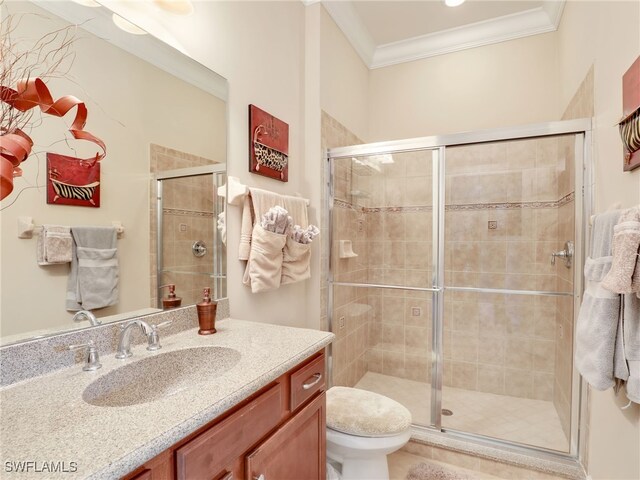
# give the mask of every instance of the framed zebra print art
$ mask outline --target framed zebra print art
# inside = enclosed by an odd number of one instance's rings
[[[629,171],[640,167],[640,58],[639,56],[623,76],[623,118],[618,124],[624,151],[623,171]]]
[[[253,105],[249,105],[249,172],[258,174],[284,182],[288,182],[288,148],[289,128],[288,124]]]
[[[53,153],[47,153],[47,204],[70,205],[100,208],[100,162],[95,159],[81,159]]]

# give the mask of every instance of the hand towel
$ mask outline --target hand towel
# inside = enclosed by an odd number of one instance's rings
[[[603,288],[601,282],[611,268],[612,261],[611,257],[613,230],[619,219],[620,211],[614,211],[595,216],[592,232],[590,257],[586,260],[584,269],[585,289],[576,327],[576,350],[575,355],[576,367],[588,383],[598,390],[606,390],[614,385],[614,355],[620,316],[621,303],[620,296]]]
[[[263,228],[260,224],[256,224],[253,231],[250,255],[243,279],[243,283],[250,286],[253,294],[279,288],[281,283],[283,254],[283,248],[287,239],[286,235],[269,231]]]
[[[254,225],[258,223],[262,217],[269,209],[278,205],[287,210],[295,223],[305,228],[308,226],[308,217],[306,200],[302,198],[285,195],[281,195],[268,191],[256,188],[249,188],[249,195],[244,196],[240,243],[238,256],[240,260],[248,260],[250,255],[251,241]]]
[[[115,227],[72,227],[74,252],[67,289],[67,310],[71,311],[86,310],[92,310],[113,305],[118,302],[118,290],[119,272],[117,256],[117,233]]]
[[[635,207],[622,212],[618,222],[614,229],[612,252],[613,257],[611,269],[601,283],[603,287],[615,293],[625,294],[626,293],[636,293],[640,292],[640,272],[636,272],[639,259],[640,245],[640,207]]]
[[[279,234],[288,235],[293,225],[293,221],[287,210],[279,206],[276,206],[269,209],[269,211],[262,216],[261,225],[264,229]]]
[[[72,262],[72,238],[69,226],[43,225],[42,230],[37,240],[37,263],[42,266],[67,263]]]

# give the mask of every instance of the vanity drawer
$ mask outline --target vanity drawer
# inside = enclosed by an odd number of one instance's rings
[[[218,473],[223,472],[227,464],[247,450],[248,446],[253,445],[279,424],[285,413],[282,407],[286,392],[286,384],[278,383],[245,406],[222,421],[176,450],[176,474],[178,480],[187,480],[199,478],[215,478]]]
[[[321,354],[310,362],[291,374],[291,411],[294,411],[319,391],[323,389],[325,385],[325,355]]]

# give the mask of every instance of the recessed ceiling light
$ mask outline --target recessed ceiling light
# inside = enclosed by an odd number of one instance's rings
[[[112,19],[116,26],[128,33],[136,35],[145,35],[148,33],[142,29],[120,16],[114,13],[112,15]]]
[[[156,5],[163,10],[169,13],[177,15],[189,15],[193,13],[194,9],[192,2],[189,0],[152,0]]]
[[[444,0],[444,3],[449,7],[455,7],[460,5],[464,3],[466,1],[464,0]]]

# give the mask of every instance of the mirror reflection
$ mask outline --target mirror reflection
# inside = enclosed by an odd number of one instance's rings
[[[75,310],[68,310],[70,263],[37,265],[36,247],[44,225],[71,227],[72,237],[74,228],[111,227],[115,222],[124,228],[115,241],[117,252],[117,301],[109,307],[90,309],[99,322],[118,320],[178,305],[174,302],[161,302],[169,293],[168,285],[175,285],[175,298],[181,298],[180,307],[198,302],[203,287],[210,287],[216,299],[226,296],[226,251],[223,240],[224,203],[218,192],[226,182],[226,80],[150,35],[135,35],[122,31],[113,23],[111,13],[103,7],[89,8],[70,2],[5,2],[2,7],[3,41],[8,40],[13,51],[25,52],[44,40],[51,41],[51,48],[70,38],[69,53],[56,71],[46,71],[46,61],[37,61],[29,72],[31,78],[41,75],[55,100],[69,94],[85,103],[88,112],[85,129],[104,141],[107,155],[99,162],[100,208],[48,202],[47,189],[52,153],[80,160],[96,156],[96,144],[74,139],[69,130],[76,114],[74,109],[60,119],[33,109],[32,120],[24,131],[34,142],[31,154],[20,166],[23,175],[15,178],[13,191],[0,202],[1,266],[0,343],[6,344],[40,335],[90,326],[90,315],[79,315],[74,323]],[[28,220],[35,226],[31,238],[18,238]],[[10,35],[5,35],[6,20],[12,20]],[[6,130],[3,111],[3,135]]]

